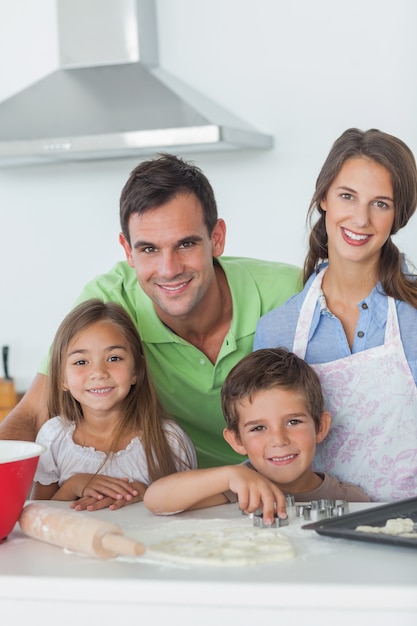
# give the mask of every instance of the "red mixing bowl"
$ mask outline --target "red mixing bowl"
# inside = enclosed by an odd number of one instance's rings
[[[39,458],[46,449],[41,445],[33,442],[10,440],[0,440],[0,482],[1,488],[0,509],[0,544],[11,533],[19,517],[31,489]]]

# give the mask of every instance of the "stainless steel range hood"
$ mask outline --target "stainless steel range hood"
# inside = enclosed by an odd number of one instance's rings
[[[155,0],[56,0],[59,64],[57,70],[0,104],[0,167],[66,161],[143,156],[163,151],[177,153],[227,149],[270,148],[274,144],[271,136],[260,133],[158,67],[158,51]]]

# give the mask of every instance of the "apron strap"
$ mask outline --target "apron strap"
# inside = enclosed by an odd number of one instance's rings
[[[301,358],[305,359],[309,339],[311,324],[316,306],[316,304],[321,294],[321,287],[324,275],[328,267],[324,267],[317,275],[314,279],[308,291],[301,307],[295,332],[292,351]],[[387,295],[388,306],[386,327],[384,343],[387,344],[399,338],[400,334],[395,299]]]
[[[293,344],[293,352],[298,356],[304,360],[308,343],[311,324],[317,301],[321,293],[321,287],[324,274],[328,267],[324,267],[317,275],[314,279],[306,295],[299,314]]]

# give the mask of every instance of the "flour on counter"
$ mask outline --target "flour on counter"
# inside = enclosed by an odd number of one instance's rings
[[[241,528],[228,528],[230,529],[201,530],[185,534],[181,534],[148,546],[146,552],[149,557],[193,565],[220,566],[243,566],[295,558],[295,552],[292,542],[285,536],[271,529]]]
[[[386,520],[385,526],[380,527],[376,526],[371,526],[361,525],[356,527],[355,531],[368,532],[379,534],[386,534],[407,537],[417,537],[417,532],[415,532],[415,526],[414,521],[410,518],[395,518]]]

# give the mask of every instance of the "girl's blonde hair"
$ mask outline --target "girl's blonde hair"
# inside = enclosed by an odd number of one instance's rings
[[[131,318],[121,306],[112,302],[105,303],[98,299],[90,299],[75,307],[64,319],[58,328],[53,343],[49,369],[49,383],[48,406],[50,416],[60,416],[66,420],[78,424],[84,419],[80,403],[64,387],[66,355],[70,343],[76,334],[87,329],[96,322],[105,321],[115,325],[126,339],[133,355],[136,380],[123,402],[123,412],[110,451],[115,451],[118,440],[124,432],[135,432],[140,438],[145,452],[150,482],[181,469],[190,469],[191,460],[187,467],[174,453],[168,442],[164,424],[170,419],[158,399],[148,371],[141,340]],[[175,433],[171,431],[168,437],[175,437]]]

